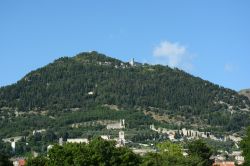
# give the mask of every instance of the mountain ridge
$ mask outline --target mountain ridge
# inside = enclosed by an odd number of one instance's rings
[[[138,66],[134,66],[127,62],[123,62],[94,51],[80,53],[73,57],[66,57],[60,58],[45,66],[29,73],[23,78],[15,84],[0,88],[0,112],[3,120],[2,124],[9,123],[14,123],[18,118],[27,116],[32,119],[31,114],[37,114],[43,118],[56,117],[66,112],[70,115],[71,110],[90,110],[94,107],[104,105],[114,105],[125,110],[138,110],[142,112],[147,112],[148,117],[152,111],[158,116],[163,116],[170,121],[161,121],[161,123],[171,125],[198,126],[201,128],[209,128],[222,131],[239,131],[249,124],[249,113],[250,103],[247,98],[230,89],[225,88],[191,75],[177,68],[173,69],[167,66],[145,64]],[[52,125],[49,119],[46,125]],[[39,124],[42,128],[47,126]],[[81,112],[81,116],[84,116],[84,112]],[[73,119],[70,121],[77,121]]]

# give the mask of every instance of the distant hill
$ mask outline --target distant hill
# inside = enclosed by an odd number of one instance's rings
[[[249,101],[250,99],[250,89],[245,89],[240,91],[239,90],[239,94],[243,95],[247,97],[248,97]]]
[[[118,120],[122,118],[128,119],[128,126],[132,128],[146,128],[149,123],[157,123],[171,127],[190,127],[209,130],[225,132],[234,132],[239,131],[250,124],[249,112],[250,108],[250,101],[244,96],[240,95],[233,90],[225,88],[189,74],[176,68],[173,69],[167,66],[157,65],[141,64],[137,66],[107,56],[94,51],[92,52],[84,52],[72,57],[66,57],[60,58],[45,66],[29,73],[23,78],[15,84],[1,88],[0,93],[0,132],[2,135],[17,135],[24,134],[32,130],[42,128],[48,128],[54,131],[65,130],[73,130],[68,126],[78,123],[82,124],[86,122],[95,121],[99,126],[98,130],[102,128],[101,124],[108,120]],[[90,127],[87,131],[94,131]]]

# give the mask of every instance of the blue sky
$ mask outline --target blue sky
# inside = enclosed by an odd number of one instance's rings
[[[127,61],[134,57],[137,61],[154,64],[159,63],[173,67],[179,67],[194,75],[222,86],[236,90],[250,88],[250,68],[249,64],[250,60],[250,1],[246,0],[206,0],[202,1],[198,0],[128,0],[124,1],[114,0],[99,1],[95,0],[44,0],[40,1],[28,0],[0,0],[0,86],[8,85],[14,83],[29,72],[45,65],[62,56],[73,56],[80,52],[94,50],[122,60]]]

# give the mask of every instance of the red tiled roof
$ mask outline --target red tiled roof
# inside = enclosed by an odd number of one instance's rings
[[[225,161],[223,162],[216,162],[212,165],[215,166],[235,166],[234,162],[229,161]]]
[[[23,160],[19,160],[19,166],[24,166],[25,164],[25,160],[21,159]]]

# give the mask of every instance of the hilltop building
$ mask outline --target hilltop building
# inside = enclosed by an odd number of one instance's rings
[[[135,65],[134,59],[133,57],[129,63],[132,67],[133,66]]]
[[[133,57],[129,63],[132,67],[137,66],[141,66],[142,64],[143,63],[135,62],[134,58]]]

